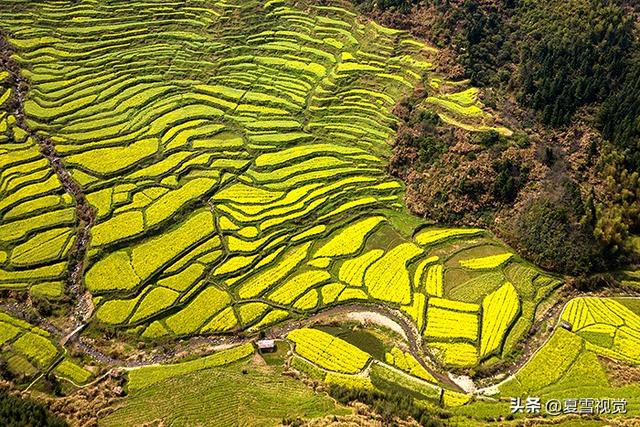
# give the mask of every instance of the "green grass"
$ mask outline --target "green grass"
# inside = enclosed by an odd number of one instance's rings
[[[327,372],[320,368],[305,360],[298,356],[294,355],[291,360],[291,367],[306,376],[314,380],[318,381],[322,381],[326,378]]]
[[[158,382],[129,394],[119,405],[119,409],[100,421],[99,425],[106,427],[128,426],[162,420],[165,425],[180,426],[236,426],[240,425],[265,426],[277,425],[284,417],[293,418],[299,417],[310,418],[333,414],[344,415],[351,411],[337,406],[326,395],[316,394],[307,386],[296,380],[282,375],[279,369],[270,368],[266,370],[244,363],[222,368],[212,368],[184,374]]]
[[[579,349],[577,353],[572,349],[568,349],[566,343],[581,341],[570,332],[564,331],[554,336],[532,360],[534,366],[529,363],[516,374],[516,378],[500,387],[501,397],[532,396],[540,397],[544,403],[550,399],[562,400],[583,397],[598,399],[627,399],[628,417],[637,416],[640,412],[640,385],[634,384],[618,387],[612,386],[606,371],[595,353]],[[454,413],[462,418],[459,423],[465,425],[472,420],[491,424],[487,421],[508,416],[510,412],[508,403],[473,402],[469,405],[455,409]],[[584,425],[576,421],[577,425]]]
[[[513,379],[500,386],[500,393],[506,396],[519,396],[528,393],[535,393],[559,380],[578,358],[583,348],[583,340],[572,333],[559,328],[554,333],[548,342],[518,371]]]
[[[254,352],[253,345],[249,343],[226,350],[220,351],[209,356],[198,358],[191,361],[168,365],[153,366],[134,369],[129,372],[129,378],[128,389],[132,392],[147,388],[156,383],[170,378],[209,368],[228,364],[249,356]]]
[[[288,342],[284,340],[278,340],[275,342],[276,346],[276,352],[271,352],[263,353],[262,356],[269,366],[282,366],[288,353],[290,349],[290,346]]]
[[[58,364],[54,370],[54,373],[62,377],[67,378],[71,380],[76,384],[80,385],[88,382],[92,375],[92,374],[83,368],[67,360],[65,360]]]

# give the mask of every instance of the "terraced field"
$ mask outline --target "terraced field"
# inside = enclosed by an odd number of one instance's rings
[[[51,301],[88,290],[96,310],[89,313],[92,325],[107,331],[114,329],[149,345],[197,335],[237,335],[251,338],[282,322],[308,318],[330,307],[359,304],[389,310],[408,322],[426,356],[393,346],[382,361],[343,340],[316,329],[301,328],[287,334],[293,347],[292,367],[311,376],[350,388],[407,390],[426,401],[453,408],[469,403],[470,397],[440,374],[446,371],[490,366],[508,359],[530,331],[541,306],[563,281],[534,268],[484,229],[431,227],[406,212],[402,183],[389,177],[386,169],[397,120],[391,109],[420,85],[432,91],[423,108],[433,109],[448,123],[473,131],[492,129],[509,136],[479,103],[476,89],[444,80],[434,72],[435,50],[401,32],[359,19],[348,2],[270,1],[91,1],[74,2],[4,0],[0,16],[3,57],[0,89],[0,289]],[[570,301],[562,315],[572,331],[556,330],[549,344],[498,390],[503,394],[539,391],[559,381],[579,356],[585,367],[598,354],[638,364],[640,319],[617,301],[584,298]],[[79,384],[88,381],[92,374],[72,362],[46,332],[12,318],[0,317],[0,347],[11,368],[30,376],[50,370]],[[129,386],[137,405],[147,405],[149,395],[167,397],[162,388],[176,383],[187,389],[197,382],[196,370],[217,376],[219,367],[249,356],[254,347],[246,346],[183,364],[129,372]],[[529,384],[532,369],[544,355],[559,362],[544,384]],[[300,391],[314,414],[331,406]],[[109,424],[126,425],[133,415],[126,408],[111,417]],[[270,381],[260,377],[261,392],[271,400]],[[214,400],[225,390],[222,386],[207,396]],[[228,382],[247,382],[233,372]],[[568,351],[558,356],[555,343]],[[279,412],[263,422],[271,424]]]
[[[7,363],[7,368],[13,375],[31,380],[44,373],[51,372],[58,377],[69,381],[76,385],[81,385],[86,383],[93,377],[92,373],[72,360],[58,344],[52,334],[47,331],[1,311],[0,312],[0,357]]]
[[[500,269],[519,269],[517,258],[481,230],[425,230],[403,210],[402,185],[384,173],[396,120],[390,111],[400,97],[431,77],[433,50],[399,32],[361,21],[345,6],[289,5],[282,1],[193,3],[188,8],[164,3],[118,4],[81,3],[69,8],[55,2],[14,3],[2,18],[20,75],[7,75],[7,103],[23,105],[19,113],[2,112],[8,182],[13,193],[2,200],[3,252],[2,288],[24,288],[53,297],[61,295],[79,225],[72,198],[36,148],[50,140],[75,192],[76,204],[85,199],[93,210],[84,281],[96,307],[94,319],[104,325],[128,329],[146,339],[247,330],[253,331],[336,304],[365,300],[402,309],[425,335],[445,363],[465,366],[498,351],[522,304],[528,303],[529,319],[536,301],[533,280],[540,274],[522,264],[514,288]],[[510,298],[510,313],[491,311],[491,302],[465,294],[467,281],[487,284],[487,293],[508,286],[490,299]],[[11,85],[24,77],[29,85],[25,99],[15,99]],[[455,360],[451,346],[464,348],[465,360]],[[458,250],[476,246],[467,257]],[[483,321],[481,306],[491,315]],[[453,281],[446,275],[460,269]],[[544,279],[551,288],[559,283]]]
[[[478,100],[479,89],[473,87],[460,91],[431,96],[425,99],[424,103],[434,109],[442,120],[446,123],[474,132],[485,131],[494,131],[505,136],[510,136],[514,133],[507,128],[495,123],[495,119],[491,114],[484,110],[482,105]],[[437,81],[431,80],[430,85],[438,90],[443,84],[453,84],[452,91],[459,90],[458,83]]]
[[[616,416],[637,416],[640,411],[640,387],[633,381],[626,381],[621,384],[611,379],[607,361],[614,360],[622,361],[630,366],[637,366],[640,362],[637,340],[640,316],[627,308],[616,299],[589,297],[572,299],[564,308],[561,319],[570,325],[570,330],[558,327],[550,338],[528,362],[516,374],[494,387],[479,391],[497,397],[538,396],[544,401],[574,399],[577,405],[584,407],[589,400],[595,414],[611,414],[613,409],[598,402],[625,402],[625,411],[612,412]],[[489,406],[479,402],[457,410],[457,414],[479,419],[505,415],[509,409],[496,404]],[[576,396],[584,397],[579,402]]]
[[[453,389],[450,385],[445,385],[411,355],[395,347],[385,357],[385,361],[376,360],[370,355],[344,340],[317,329],[304,328],[292,331],[287,337],[294,345],[294,358],[291,365],[301,372],[330,384],[336,384],[346,388],[371,390],[376,389],[400,388],[406,390],[424,400],[445,406],[458,406],[466,403],[471,397]]]

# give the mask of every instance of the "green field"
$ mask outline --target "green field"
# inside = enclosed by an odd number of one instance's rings
[[[549,339],[515,375],[500,383],[495,391],[489,394],[496,399],[503,398],[536,396],[541,398],[544,402],[555,399],[559,400],[572,399],[578,396],[597,400],[616,399],[625,399],[627,415],[619,414],[614,416],[636,416],[640,411],[640,387],[632,382],[623,386],[614,382],[607,369],[603,357],[628,363],[628,366],[636,366],[640,361],[636,340],[640,333],[640,317],[613,299],[599,298],[575,298],[566,305],[561,318],[571,326],[571,332],[562,328],[557,328]],[[507,416],[510,412],[508,405],[478,401],[454,410],[464,420],[469,419],[478,421]]]
[[[143,423],[158,422],[175,426],[226,426],[239,425],[268,426],[277,425],[284,418],[312,418],[331,414],[342,415],[350,413],[348,409],[336,406],[334,402],[325,395],[316,394],[302,383],[281,374],[281,369],[257,367],[250,362],[234,364],[224,368],[208,368],[204,370],[182,374],[153,384],[132,392],[116,411],[99,422],[101,426],[129,426]]]
[[[615,415],[612,417],[637,416],[640,411],[640,387],[634,383],[622,386],[613,384],[605,367],[588,341],[562,329],[558,329],[551,338],[529,362],[512,377],[499,385],[499,394],[491,397],[502,398],[537,396],[543,401],[573,399],[577,396],[598,400],[625,400],[627,413]],[[464,420],[484,421],[502,417],[506,417],[511,413],[508,403],[491,403],[478,401],[462,407],[456,408],[454,413]],[[521,414],[516,418],[522,418]]]
[[[28,381],[38,378],[40,374],[52,371],[55,376],[61,379],[70,381],[76,385],[86,384],[93,377],[92,373],[74,361],[59,345],[56,338],[50,333],[21,319],[4,312],[0,310],[0,359],[6,361],[8,371],[14,376]]]
[[[383,360],[385,355],[385,344],[379,335],[374,331],[366,330],[362,329],[354,330],[344,327],[339,327],[321,326],[316,328],[340,338],[345,341],[368,353],[372,356],[380,360]]]

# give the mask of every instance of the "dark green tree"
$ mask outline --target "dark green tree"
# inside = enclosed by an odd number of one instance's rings
[[[0,424],[4,427],[65,427],[69,425],[63,420],[50,414],[46,408],[41,404],[31,399],[23,399],[19,397],[10,395],[5,389],[0,389]]]

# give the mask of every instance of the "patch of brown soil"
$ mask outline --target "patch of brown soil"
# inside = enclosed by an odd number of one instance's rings
[[[610,383],[613,387],[621,387],[633,384],[637,384],[640,383],[640,367],[636,366],[632,366],[620,361],[613,360],[605,357],[599,357],[600,361],[607,372]]]
[[[39,401],[46,405],[52,413],[66,420],[71,426],[78,427],[98,427],[98,421],[116,409],[117,402],[124,396],[123,385],[124,381],[122,376],[119,373],[115,372],[102,380],[84,388],[79,389],[70,395],[63,397],[53,397],[39,392],[23,393],[23,397],[30,397]]]
[[[267,373],[271,373],[275,370],[270,366],[268,365],[262,356],[259,352],[255,352],[252,358],[251,363],[252,367],[254,367],[258,372]]]

